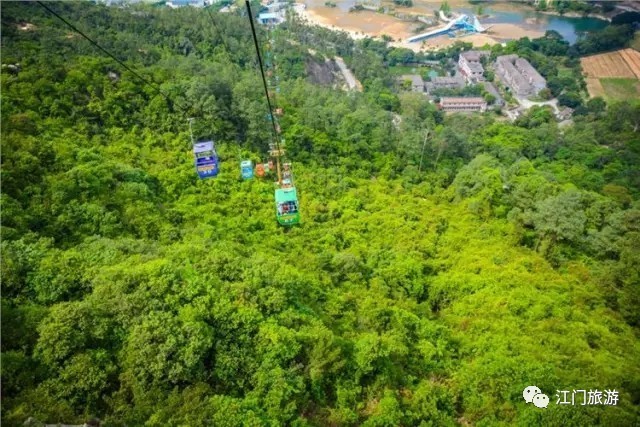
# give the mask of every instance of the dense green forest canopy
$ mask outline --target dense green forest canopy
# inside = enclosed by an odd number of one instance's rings
[[[191,426],[332,425],[399,426],[496,425],[631,426],[640,424],[640,272],[640,103],[605,104],[602,100],[586,102],[572,125],[560,127],[545,108],[535,108],[512,124],[495,115],[444,115],[419,94],[396,94],[386,69],[388,49],[378,41],[352,41],[343,35],[290,22],[275,31],[283,131],[301,199],[302,225],[287,230],[276,226],[271,180],[240,181],[239,159],[264,160],[270,137],[247,17],[240,13],[211,15],[193,8],[116,7],[74,2],[46,3],[163,91],[168,99],[122,68],[35,3],[2,3],[2,420],[5,425],[22,425],[29,416],[44,422],[79,423],[96,416],[107,425]],[[346,93],[306,81],[305,62],[323,55],[341,54],[365,85],[364,93]],[[196,134],[217,139],[221,161],[220,176],[200,182],[194,172],[186,117],[196,117]],[[618,405],[556,405],[556,390],[618,390]],[[543,40],[510,44],[540,59],[567,55],[562,44]],[[535,384],[551,397],[551,405],[543,410],[523,402],[522,389]]]

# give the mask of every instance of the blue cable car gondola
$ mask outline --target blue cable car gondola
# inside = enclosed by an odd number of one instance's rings
[[[241,161],[240,165],[241,169],[241,174],[243,179],[246,180],[253,178],[253,162],[250,160],[243,160],[245,161]]]
[[[218,158],[213,141],[202,141],[194,144],[193,148],[195,159],[195,164],[196,170],[200,179],[211,178],[217,176],[219,171],[218,166],[219,161]]]

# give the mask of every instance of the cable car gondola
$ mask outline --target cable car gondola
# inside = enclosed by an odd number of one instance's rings
[[[219,171],[218,166],[219,161],[218,158],[213,141],[200,141],[193,144],[193,150],[195,158],[195,165],[197,173],[200,179],[211,178],[217,176]]]
[[[253,178],[253,162],[250,160],[243,160],[245,161],[241,161],[240,165],[241,171],[241,175],[244,180],[247,180]]]
[[[276,214],[278,223],[287,226],[298,224],[300,220],[300,215],[298,207],[299,205],[295,187],[291,187],[289,188],[280,188],[275,191]]]

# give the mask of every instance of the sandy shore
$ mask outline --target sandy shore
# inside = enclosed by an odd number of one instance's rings
[[[352,28],[338,27],[330,23],[329,19],[312,10],[308,10],[305,5],[295,4],[294,9],[293,9],[301,19],[311,25],[315,25],[336,31],[342,31],[347,33],[354,39],[362,39],[369,36],[356,28]]]
[[[465,36],[455,38],[451,38],[446,35],[434,38],[428,39],[422,42],[418,42],[410,43],[406,41],[397,42],[391,42],[390,45],[396,47],[406,48],[415,51],[413,52],[426,51],[433,51],[453,45],[457,41],[472,43],[474,47],[481,47],[489,44],[489,46],[500,43],[493,38],[484,34],[470,34]]]
[[[523,37],[536,38],[544,36],[544,32],[542,31],[530,29],[525,29],[515,24],[500,23],[492,25],[487,31],[486,35],[500,40],[511,39],[518,39]]]
[[[410,49],[416,52],[427,50],[435,50],[453,45],[457,41],[462,41],[467,43],[471,43],[475,47],[491,46],[502,42],[506,40],[517,39],[523,37],[536,38],[544,35],[542,31],[521,29],[518,25],[511,24],[495,24],[488,29],[485,33],[468,34],[460,37],[452,38],[446,35],[428,39],[422,42],[410,43],[406,41],[406,37],[413,35],[411,34],[406,35],[401,42],[395,42],[390,44],[396,47],[401,47]]]

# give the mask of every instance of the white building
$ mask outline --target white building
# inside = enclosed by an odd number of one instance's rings
[[[483,56],[488,56],[489,52],[477,51],[467,51],[465,52],[461,52],[459,56],[458,66],[460,71],[464,76],[468,83],[473,84],[484,81],[484,69],[480,61]]]
[[[487,103],[483,98],[479,97],[442,97],[440,101],[440,106],[444,111],[451,112],[484,112],[487,108]]]
[[[546,81],[531,65],[527,60],[512,54],[510,55],[499,56],[496,60],[495,66],[496,76],[502,83],[510,88],[511,92],[519,96],[526,96],[537,95],[540,91],[546,87]]]
[[[442,89],[452,89],[461,88],[465,86],[465,81],[461,78],[457,76],[453,77],[447,77],[449,76],[441,77],[432,77],[431,82],[425,83],[425,90],[430,93],[435,90]]]
[[[268,13],[260,13],[257,18],[259,23],[263,25],[276,25],[280,24],[285,21],[285,16],[282,10],[278,12]]]
[[[210,3],[204,0],[170,0],[165,3],[165,5],[171,8],[177,8],[187,6],[200,7],[200,8],[205,6]]]

